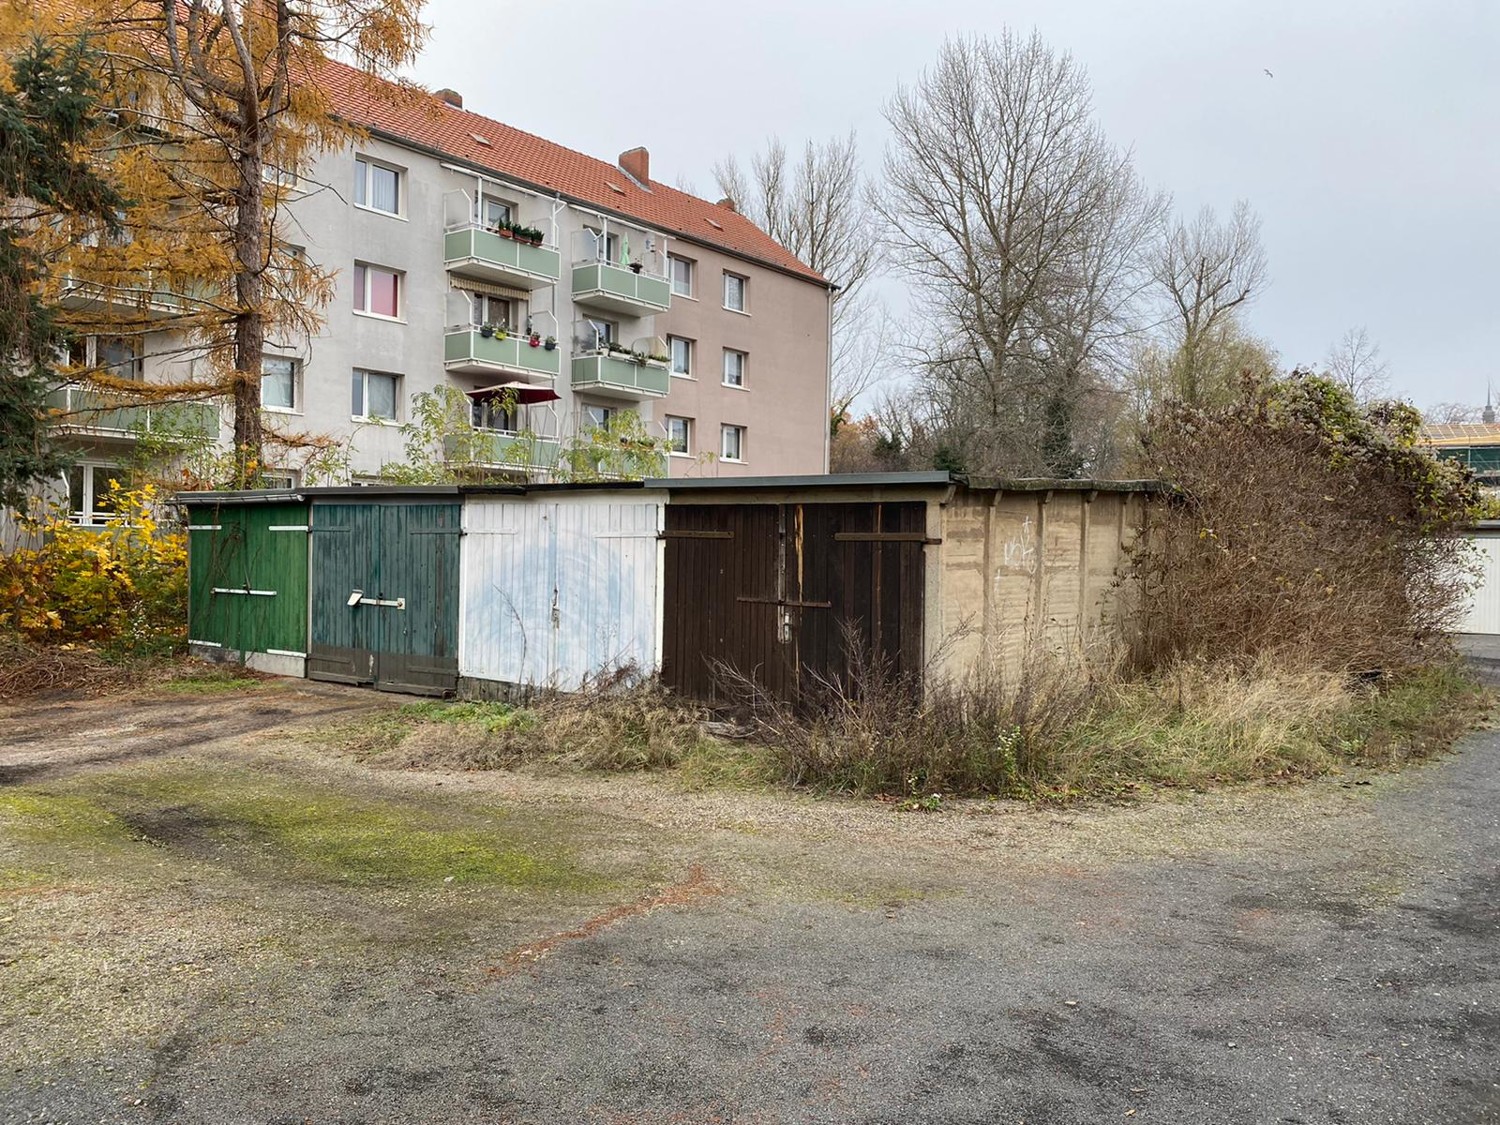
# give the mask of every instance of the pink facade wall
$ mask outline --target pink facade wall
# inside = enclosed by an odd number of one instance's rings
[[[670,312],[658,317],[656,331],[663,336],[680,336],[694,341],[693,378],[673,377],[667,398],[654,404],[653,416],[664,425],[668,415],[692,420],[692,454],[670,458],[670,476],[748,476],[824,473],[827,467],[829,340],[829,295],[826,287],[679,238],[670,241],[671,254],[694,261],[694,290],[691,298],[674,293]],[[744,463],[733,463],[704,456],[720,451],[720,428],[724,423],[745,427]],[[748,278],[746,313],[727,310],[723,301],[723,273],[727,271]],[[748,354],[744,389],[723,386],[723,349],[739,350]]]

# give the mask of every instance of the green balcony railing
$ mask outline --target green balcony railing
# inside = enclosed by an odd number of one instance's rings
[[[561,256],[558,250],[544,246],[540,247],[506,238],[480,227],[469,227],[445,232],[444,251],[446,268],[455,272],[501,278],[531,289],[556,283],[561,278]]]
[[[217,437],[219,425],[219,411],[209,403],[144,403],[125,392],[106,391],[72,384],[56,387],[48,396],[47,405],[55,414],[55,423],[70,431],[87,434],[126,437],[146,434],[187,439],[197,437]]]
[[[608,354],[597,354],[574,358],[571,362],[571,386],[577,390],[588,390],[620,396],[637,398],[665,396],[669,391],[670,375],[665,365],[651,362],[641,364],[630,359]]]
[[[572,294],[575,302],[595,305],[617,311],[634,311],[644,315],[668,310],[671,302],[671,291],[668,279],[601,262],[592,262],[574,266],[572,274]]]
[[[445,367],[451,371],[482,373],[498,370],[556,378],[561,372],[561,350],[548,350],[544,345],[532,347],[528,338],[509,335],[503,340],[493,336],[487,337],[476,329],[453,329],[445,335]]]
[[[551,470],[558,461],[560,446],[558,439],[498,431],[475,430],[469,433],[446,436],[444,443],[444,455],[447,462],[478,466],[524,470]]]

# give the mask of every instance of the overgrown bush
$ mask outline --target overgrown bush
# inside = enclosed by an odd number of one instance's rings
[[[185,533],[159,524],[155,514],[157,498],[153,486],[130,490],[112,484],[107,508],[116,514],[104,528],[76,527],[61,510],[29,520],[29,530],[40,533],[40,547],[18,550],[0,559],[0,587],[5,596],[0,608],[0,630],[36,643],[86,643],[108,650],[138,654],[171,652],[185,641],[187,606],[187,550]]]
[[[1146,447],[1155,472],[1176,490],[1136,554],[1141,600],[1139,657],[1147,668],[1163,668],[1180,659],[1230,660],[1244,667],[1270,656],[1282,670],[1305,668],[1350,671],[1418,665],[1441,643],[1462,610],[1470,577],[1462,531],[1476,513],[1480,492],[1465,468],[1432,457],[1417,445],[1421,415],[1399,402],[1361,408],[1345,390],[1329,380],[1294,373],[1286,379],[1247,381],[1238,400],[1222,408],[1170,404],[1155,417]]]

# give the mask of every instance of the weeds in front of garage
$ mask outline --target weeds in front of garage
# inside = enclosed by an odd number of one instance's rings
[[[1307,779],[1359,766],[1390,767],[1444,749],[1485,715],[1494,699],[1460,664],[1443,662],[1367,680],[1265,661],[1248,667],[1183,660],[1154,675],[1136,678],[1040,658],[1009,684],[996,674],[975,674],[961,684],[939,684],[920,694],[874,667],[795,706],[770,699],[753,685],[725,673],[725,684],[740,703],[749,739],[727,739],[709,733],[708,715],[649,682],[569,696],[549,695],[527,703],[423,701],[316,736],[386,766],[431,769],[536,768],[612,772],[655,771],[691,787],[787,785],[822,792],[885,797],[903,810],[939,813],[954,796],[988,796],[1031,800],[1128,799],[1161,787],[1205,788],[1216,784]]]

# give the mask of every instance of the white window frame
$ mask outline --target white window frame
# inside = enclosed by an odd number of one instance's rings
[[[746,426],[732,424],[721,424],[720,460],[738,464],[746,463],[745,452]],[[735,456],[730,456],[727,451],[728,439],[731,433],[737,435],[737,447]]]
[[[664,419],[669,455],[675,457],[692,457],[693,420],[687,417],[666,415]],[[674,446],[673,427],[674,423],[681,423],[682,429],[683,447],[680,451]]]
[[[363,422],[392,423],[400,421],[403,377],[399,374],[355,367],[351,375],[362,377],[361,392],[361,413],[356,413],[351,399],[351,420]],[[369,415],[369,383],[370,375],[394,380],[393,395],[393,414],[390,418]],[[351,376],[351,395],[353,380]]]
[[[748,292],[749,278],[726,270],[723,274],[723,306],[725,310],[748,315]],[[740,282],[740,306],[734,306],[729,303],[731,279]]]
[[[598,429],[607,429],[612,418],[620,415],[627,408],[595,403],[582,403],[581,410],[590,427]],[[596,419],[594,415],[595,411],[603,413],[602,420]]]
[[[356,278],[355,304],[354,311],[355,315],[393,322],[403,322],[405,307],[405,272],[396,269],[362,261],[355,261]],[[369,310],[371,287],[371,270],[375,270],[392,275],[396,282],[396,315],[392,316]],[[359,270],[363,270],[363,290],[359,289]]]
[[[725,348],[723,352],[721,379],[722,385],[733,389],[742,390],[746,389],[746,371],[748,364],[748,353],[737,349]],[[729,372],[730,357],[738,357],[739,363],[738,382],[730,382]]]
[[[295,490],[298,486],[298,475],[296,470],[269,468],[261,472],[261,488],[275,490]]]
[[[696,299],[696,262],[691,259],[669,254],[669,278],[672,296],[690,299]],[[676,269],[679,264],[686,267],[687,280],[685,290],[678,289]]]
[[[693,374],[695,341],[690,338],[680,336],[668,335],[669,372],[672,377],[684,379],[691,379],[696,378]],[[677,354],[676,349],[678,344],[685,344],[686,371],[677,371]]]
[[[262,359],[261,408],[270,412],[288,414],[299,414],[302,409],[302,362],[299,358],[266,354]],[[292,364],[291,378],[292,402],[290,406],[272,405],[265,402],[266,363],[285,362]]]
[[[396,165],[363,155],[356,155],[354,206],[360,209],[389,217],[404,218],[405,214],[406,188],[405,183],[406,170]],[[392,172],[396,178],[397,210],[389,211],[371,204],[372,168]],[[360,201],[361,194],[364,201]]]
[[[103,527],[118,514],[96,509],[97,498],[94,485],[94,471],[99,468],[123,477],[125,470],[121,465],[103,461],[83,460],[75,463],[63,473],[64,489],[67,497],[69,522],[80,527]],[[74,509],[72,502],[71,473],[76,470],[82,471],[82,508]]]

